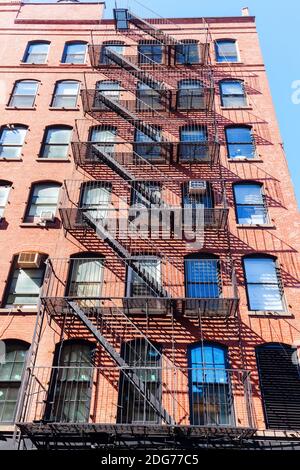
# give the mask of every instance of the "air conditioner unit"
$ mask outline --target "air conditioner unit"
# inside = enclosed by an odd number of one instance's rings
[[[195,181],[190,181],[189,184],[188,188],[189,194],[194,195],[198,195],[205,194],[205,193],[207,190],[207,185],[206,181],[201,180],[197,180]]]
[[[39,268],[41,264],[41,260],[42,260],[41,254],[34,252],[23,252],[19,254],[18,259],[18,263],[19,267],[24,268]]]
[[[48,222],[53,222],[54,220],[54,213],[51,211],[42,211],[40,215],[40,218],[41,222],[45,223]]]

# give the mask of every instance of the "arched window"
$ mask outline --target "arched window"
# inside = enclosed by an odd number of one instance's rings
[[[43,283],[45,268],[45,255],[35,252],[23,252],[18,255],[14,256],[11,271],[9,277],[5,294],[5,306],[10,307],[16,305],[24,307],[37,305],[40,293],[40,289]]]
[[[163,48],[162,44],[158,41],[153,39],[154,40],[148,39],[150,40],[143,40],[139,42],[138,47],[138,60],[140,64],[145,64],[162,63],[163,53]]]
[[[178,45],[176,45],[176,63],[179,64],[185,64],[187,65],[192,64],[196,64],[200,63],[201,58],[199,52],[199,45],[197,40],[188,39],[186,40],[181,40],[182,44]]]
[[[215,41],[216,61],[219,62],[238,62],[239,60],[236,40],[232,39],[223,39]]]
[[[244,82],[239,80],[225,80],[220,82],[221,103],[223,107],[232,108],[240,108],[247,107],[247,99],[244,84]]]
[[[32,41],[27,44],[27,45],[23,60],[24,63],[37,64],[43,64],[47,62],[48,55],[50,46],[50,42],[48,41]]]
[[[233,126],[225,128],[227,146],[228,158],[242,158],[251,159],[255,157],[255,145],[251,127],[247,126]]]
[[[40,158],[55,159],[66,159],[68,156],[68,151],[72,133],[72,129],[70,126],[60,125],[53,126],[48,126],[45,130],[42,144],[40,154]]]
[[[151,111],[151,109],[159,110],[157,109],[163,109],[163,105],[161,101],[161,97],[159,93],[152,88],[140,81],[137,86],[136,96],[137,100],[137,109],[140,111]]]
[[[256,348],[256,354],[265,419],[266,429],[300,430],[300,382],[299,367],[297,359],[297,350],[288,345],[277,343],[264,344]]]
[[[190,420],[192,425],[234,425],[234,420],[233,401],[230,386],[230,377],[228,373],[228,368],[227,349],[219,344],[205,343],[191,345],[188,350],[189,370],[190,410]]]
[[[189,298],[203,299],[219,298],[222,292],[222,285],[220,275],[220,262],[218,257],[210,254],[201,254],[197,255],[190,255],[185,258],[185,281],[186,297]]]
[[[0,366],[0,423],[13,423],[15,419],[16,409],[21,381],[23,371],[27,352],[30,345],[22,341],[14,340],[5,340],[5,360]]]
[[[51,182],[41,182],[33,185],[31,189],[29,201],[28,203],[25,221],[28,222],[36,222],[38,221],[53,222],[56,214],[58,201],[59,193],[61,187],[61,183]]]
[[[138,270],[134,270],[133,268],[129,267],[127,273],[127,297],[151,297],[156,296],[156,292],[162,284],[161,273],[161,259],[154,256],[141,255],[133,257],[131,261],[132,261]],[[147,278],[148,282],[145,281],[139,273],[139,272],[143,273],[144,278]]]
[[[77,64],[84,64],[86,60],[87,43],[84,41],[71,41],[66,43],[64,49],[62,59],[62,63]]]
[[[86,299],[101,298],[102,285],[103,283],[104,257],[96,253],[81,253],[81,254],[70,257],[70,266],[66,290],[66,296],[85,300]]]
[[[248,308],[252,311],[284,311],[284,305],[283,288],[276,258],[268,255],[252,255],[243,258],[248,302]]]
[[[121,350],[122,357],[130,368],[130,374],[134,373],[141,381],[149,396],[159,404],[161,401],[161,355],[159,351],[156,347],[150,345],[146,340],[140,339],[136,339],[127,343],[123,343]],[[140,394],[136,386],[129,380],[125,374],[121,372],[119,384],[119,393],[117,422],[127,424],[158,423],[160,420],[160,412],[150,405],[148,400]]]
[[[161,149],[162,151],[161,145],[157,142],[161,142],[161,129],[152,127],[153,131],[156,135],[157,140],[154,140],[140,130],[136,128],[135,135],[135,139],[134,150],[136,153],[144,158],[151,160],[159,159],[161,156]]]
[[[89,137],[89,142],[92,142],[93,149],[99,149],[99,151],[109,154],[113,153],[115,149],[115,143],[117,135],[117,131],[116,127],[111,126],[107,126],[94,126],[90,128]]]
[[[102,46],[99,61],[100,59],[100,64],[114,64],[109,57],[109,50],[111,50],[117,53],[122,55],[124,51],[124,42],[122,41],[105,41],[107,42],[103,42]]]
[[[21,157],[22,149],[27,131],[27,126],[16,124],[10,124],[10,125],[2,127],[0,131],[0,158],[9,159],[17,159]]]
[[[180,159],[183,160],[193,161],[204,160],[208,158],[209,147],[207,142],[208,138],[208,135],[206,126],[196,125],[190,126],[185,126],[180,129],[180,145],[179,149]]]
[[[56,83],[52,100],[51,107],[56,108],[76,108],[78,97],[80,87],[80,83],[78,81],[70,80],[63,80],[65,81],[60,81]]]
[[[80,199],[80,209],[82,214],[95,222],[102,222],[107,218],[108,210],[111,200],[111,192],[112,190],[111,183],[99,181],[90,181],[82,184],[81,188]]]
[[[179,109],[198,110],[204,108],[204,89],[203,84],[200,80],[192,79],[181,80],[178,84],[178,93],[177,108]]]
[[[3,218],[4,214],[4,212],[8,199],[9,194],[11,187],[11,183],[4,181],[0,181],[0,223]]]
[[[268,223],[268,216],[265,198],[263,191],[263,185],[260,183],[242,182],[244,183],[237,183],[233,185],[236,210],[237,223],[244,225],[262,225]]]
[[[35,103],[39,82],[35,80],[20,80],[15,83],[10,99],[9,104],[10,107],[23,108],[33,108]]]
[[[54,366],[49,386],[49,392],[46,407],[45,419],[56,422],[75,422],[77,423],[88,422],[89,418],[92,384],[92,365],[91,356],[94,348],[92,344],[84,341],[67,341],[62,344],[57,346],[54,361]]]
[[[110,108],[104,104],[101,100],[99,96],[99,92],[100,93],[105,96],[114,101],[119,101],[121,88],[119,82],[114,80],[104,80],[102,81],[98,81],[96,84],[96,89],[95,98],[94,100],[93,107],[104,110],[110,110]]]

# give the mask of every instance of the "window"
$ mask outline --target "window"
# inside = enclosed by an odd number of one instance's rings
[[[45,419],[56,422],[64,422],[79,423],[88,422],[89,418],[92,383],[92,361],[93,345],[86,342],[76,341],[70,341],[57,348],[53,371],[50,381],[48,398],[46,404],[46,408]]]
[[[65,44],[62,60],[62,63],[77,64],[84,64],[86,59],[87,42],[78,41],[76,42],[70,42]]]
[[[41,151],[40,158],[57,159],[66,159],[68,156],[69,143],[71,138],[72,128],[65,126],[58,127],[56,126],[46,128],[43,140]]]
[[[142,111],[151,111],[151,109],[163,109],[163,105],[161,101],[161,97],[158,91],[156,91],[152,88],[145,84],[139,81],[137,88],[136,96],[137,100],[137,110]]]
[[[34,80],[24,80],[16,82],[9,103],[9,107],[24,108],[30,108],[34,107],[34,105],[38,88],[38,82]]]
[[[24,63],[37,64],[42,64],[46,63],[49,51],[50,46],[50,42],[46,41],[37,41],[33,42],[29,42],[27,46],[23,60]]]
[[[8,200],[9,193],[11,188],[11,184],[10,183],[2,182],[0,180],[0,222],[4,215],[4,211]]]
[[[153,40],[148,40],[150,41],[140,42],[138,46],[138,59],[140,64],[162,63],[163,51],[161,43],[157,41]]]
[[[15,418],[17,403],[26,356],[29,345],[19,341],[5,340],[5,362],[0,365],[0,423],[13,423]]]
[[[158,410],[150,405],[148,401],[140,394],[137,388],[128,377],[128,373],[121,372],[120,376],[119,389],[118,411],[117,422],[125,424],[152,423],[158,423],[160,420],[161,406],[159,406],[161,402],[161,355],[159,350],[143,339],[137,339],[122,345],[121,352],[122,357],[130,368],[129,371],[130,375],[135,374],[141,381],[147,393],[147,396],[155,400],[158,405]]]
[[[93,107],[100,109],[106,110],[110,110],[110,108],[103,103],[99,97],[99,93],[100,93],[105,96],[114,101],[118,101],[120,96],[120,83],[116,81],[99,81],[101,82],[97,82],[96,86],[95,101],[94,99]]]
[[[225,347],[208,343],[204,343],[190,346],[188,351],[189,367],[190,411],[190,420],[192,425],[234,425],[234,418],[233,399],[230,387],[230,377],[228,373],[228,368],[227,351]]]
[[[236,211],[237,221],[239,224],[254,225],[260,225],[268,223],[267,211],[263,189],[262,185],[257,183],[243,183],[239,184],[235,184],[233,188],[234,188],[234,194],[236,207]]]
[[[90,133],[89,140],[92,144],[94,149],[99,149],[99,151],[110,154],[114,152],[115,148],[116,133],[117,131],[115,127],[105,126],[95,126],[90,129]]]
[[[35,184],[32,189],[31,192],[30,200],[26,218],[25,221],[28,222],[34,222],[40,219],[43,212],[51,213],[54,217],[56,213],[58,198],[61,185],[57,183],[45,183]]]
[[[55,108],[75,108],[77,104],[78,95],[79,91],[79,82],[73,81],[69,81],[65,81],[57,82],[55,89],[53,98],[51,106]]]
[[[241,81],[231,81],[226,81],[220,82],[221,101],[222,107],[237,108],[242,108],[247,106],[247,100],[245,92],[244,83]]]
[[[153,132],[157,137],[156,141],[141,131],[137,129],[135,135],[135,139],[134,150],[136,153],[144,158],[151,160],[152,159],[156,159],[161,157],[161,145],[157,142],[161,142],[161,130],[153,127]]]
[[[256,355],[262,396],[266,427],[267,429],[286,430],[300,430],[300,381],[299,368],[295,362],[295,348],[288,345],[277,343],[264,344],[256,348]]]
[[[244,258],[244,266],[248,299],[248,308],[252,311],[280,311],[284,310],[283,299],[283,292],[281,280],[278,268],[277,267],[276,259],[266,256],[253,256]]]
[[[227,39],[229,40],[219,40],[215,42],[216,57],[216,61],[219,62],[238,62],[239,60],[237,49],[237,45],[235,40]]]
[[[128,297],[140,297],[155,296],[155,292],[156,286],[161,284],[161,260],[157,258],[151,257],[136,257],[133,261],[135,266],[139,271],[143,272],[149,281],[149,284],[144,281],[139,275],[138,273],[131,268],[128,268],[128,286],[127,284]],[[155,288],[152,288],[151,285],[155,285]]]
[[[95,222],[99,222],[104,220],[107,216],[107,214],[111,199],[111,184],[105,182],[97,181],[98,182],[90,181],[92,182],[83,183],[81,190],[80,203],[80,207],[83,215],[87,215],[92,218]]]
[[[191,79],[181,80],[178,87],[178,94],[177,109],[185,109],[192,110],[194,109],[198,110],[204,108],[204,89],[202,81]]]
[[[193,255],[185,259],[185,276],[186,298],[205,298],[207,299],[212,298],[219,298],[222,292],[222,288],[220,274],[220,263],[218,258],[211,255],[207,255],[203,254],[198,256]]]
[[[199,46],[197,41],[188,40],[186,42],[184,41],[181,42],[184,44],[176,45],[176,63],[179,64],[197,64],[200,62],[199,51]]]
[[[116,25],[116,29],[119,30],[127,30],[129,27],[128,9],[123,9],[117,8],[115,9],[114,10],[114,14]]]
[[[101,50],[100,59],[100,63],[103,64],[109,64],[114,63],[110,60],[108,53],[109,55],[109,50],[111,50],[116,53],[122,55],[124,51],[124,42],[120,42],[116,41],[114,42],[109,42],[103,43]]]
[[[147,197],[143,196],[139,191],[139,186],[143,186],[150,198],[150,194],[152,199],[154,199],[161,202],[161,184],[158,182],[140,181],[134,186],[132,188],[131,198],[131,202],[132,206],[139,208],[139,207],[144,208],[150,208],[151,203]]]
[[[202,126],[187,126],[180,129],[180,143],[179,148],[180,158],[186,160],[192,161],[193,160],[198,160],[207,159],[208,155],[208,145],[207,141],[208,139],[207,132],[207,128]]]
[[[86,299],[97,297],[101,297],[102,286],[103,280],[104,258],[102,257],[92,255],[88,255],[84,257],[75,257],[71,258],[71,262],[66,295],[70,297],[74,297]]]
[[[229,127],[225,130],[227,146],[228,158],[245,158],[250,159],[254,158],[256,153],[254,141],[252,133],[252,129],[248,127],[240,126],[242,127]]]
[[[8,126],[2,127],[0,134],[0,158],[11,159],[16,159],[21,157],[21,153],[27,130],[27,126],[15,125],[12,124]]]
[[[17,264],[17,257],[14,259],[12,275],[10,276],[7,294],[6,305],[9,306],[15,305],[30,306],[37,305],[41,287],[43,282],[45,264],[42,260],[39,267],[35,268],[23,268]]]

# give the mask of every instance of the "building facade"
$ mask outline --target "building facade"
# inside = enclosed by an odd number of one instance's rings
[[[103,19],[104,3],[25,4],[17,2],[0,2],[1,47],[0,210],[1,264],[0,268],[1,304],[0,429],[3,447],[29,448],[100,447],[175,448],[211,446],[250,448],[280,446],[297,447],[300,436],[300,386],[298,347],[300,343],[299,282],[299,215],[283,149],[253,17],[245,9],[241,17],[155,19],[121,8],[114,10],[114,19]]]

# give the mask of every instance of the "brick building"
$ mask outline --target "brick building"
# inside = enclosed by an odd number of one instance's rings
[[[104,3],[58,2],[54,4],[29,4],[2,1],[0,5],[1,49],[0,210],[1,264],[0,268],[2,364],[0,371],[0,418],[1,446],[42,447],[131,446],[157,448],[214,445],[236,447],[297,446],[300,427],[300,386],[297,345],[300,341],[299,294],[299,215],[283,149],[253,18],[245,8],[241,17],[148,19],[146,14],[116,8],[113,19],[103,19]]]

